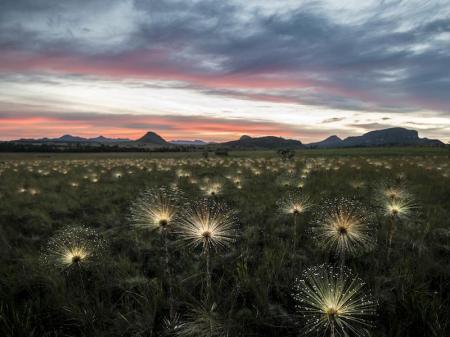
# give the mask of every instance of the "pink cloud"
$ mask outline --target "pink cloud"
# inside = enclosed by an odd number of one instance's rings
[[[4,140],[23,138],[57,137],[69,133],[86,137],[94,137],[100,135],[111,137],[125,137],[133,139],[137,139],[149,130],[157,132],[167,139],[175,139],[186,138],[193,139],[202,138],[209,141],[223,141],[236,139],[242,135],[258,136],[275,135],[289,138],[318,139],[326,136],[324,132],[306,129],[286,124],[234,119],[213,118],[193,116],[157,116],[124,114],[120,115],[112,114],[79,114],[57,113],[24,113],[14,116],[6,113],[0,114],[0,132]]]
[[[46,73],[92,75],[110,78],[117,78],[122,79],[127,78],[161,80],[185,81],[191,84],[209,88],[281,89],[298,88],[311,86],[310,82],[283,76],[276,76],[272,73],[255,73],[247,72],[235,74],[213,74],[189,71],[181,65],[168,64],[170,52],[162,50],[155,51],[141,51],[118,56],[98,57],[74,56],[57,54],[53,55],[38,55],[25,52],[11,51],[3,51],[0,57],[0,72],[11,73],[37,72]]]

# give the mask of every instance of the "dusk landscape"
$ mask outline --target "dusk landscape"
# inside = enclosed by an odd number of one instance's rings
[[[317,337],[443,337],[450,331],[450,2],[442,0],[284,0],[280,1],[202,0],[1,0],[0,5],[0,336],[22,337],[161,336],[196,337]]]

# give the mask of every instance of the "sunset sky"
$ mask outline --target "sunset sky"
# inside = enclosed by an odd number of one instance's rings
[[[420,136],[450,141],[450,0],[369,1],[353,0],[302,1],[148,0],[0,0],[0,140],[56,136],[64,134],[137,138],[147,131],[155,131],[167,139],[200,139],[208,141],[232,140],[244,134],[253,136],[272,135],[298,139],[305,143],[320,140],[333,134],[343,137],[394,126],[418,130]]]

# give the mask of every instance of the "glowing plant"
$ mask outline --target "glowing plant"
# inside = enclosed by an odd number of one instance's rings
[[[131,219],[133,226],[134,226],[140,229],[159,230],[164,234],[173,226],[178,207],[183,199],[183,195],[181,191],[175,188],[160,187],[162,188],[152,188],[145,191],[136,201],[131,207]]]
[[[328,335],[332,337],[353,335],[358,336],[370,336],[368,328],[372,326],[371,320],[376,313],[377,304],[361,279],[353,275],[349,269],[345,268],[338,268],[328,265],[322,265],[309,268],[303,274],[301,278],[296,280],[294,298],[296,302],[297,311],[302,315],[305,320],[304,333],[307,335],[318,335],[323,336]]]
[[[208,197],[215,197],[219,194],[221,193],[223,185],[222,182],[214,180],[209,179],[205,179],[201,185],[200,188],[204,195]]]
[[[382,204],[383,213],[388,219],[388,228],[387,247],[388,245],[387,253],[387,257],[389,260],[390,255],[393,237],[396,230],[398,226],[401,221],[407,220],[413,215],[413,211],[416,207],[410,196],[403,198],[386,198]]]
[[[346,254],[355,255],[361,252],[367,251],[373,248],[375,240],[374,229],[371,218],[371,212],[360,203],[354,200],[345,198],[337,198],[337,199],[325,201],[319,211],[312,228],[313,237],[317,241],[318,245],[324,249],[335,253],[340,259],[343,266]]]
[[[393,219],[402,220],[407,220],[412,214],[413,209],[414,211],[415,205],[411,198],[407,198],[391,199],[389,198],[384,201],[383,205],[384,215]]]
[[[297,237],[297,225],[298,217],[312,207],[312,204],[309,196],[303,193],[297,192],[288,192],[286,196],[281,199],[278,203],[278,207],[279,211],[283,214],[292,215],[294,224],[293,231],[293,236],[294,250],[296,245]]]
[[[104,252],[105,242],[95,230],[85,227],[69,227],[58,232],[49,240],[47,245],[44,250],[43,255],[44,262],[62,271],[68,271],[74,268],[83,268],[88,266],[93,263],[97,262]]]
[[[237,223],[235,213],[222,203],[207,199],[202,199],[190,207],[186,212],[181,219],[178,233],[183,241],[188,245],[194,247],[201,246],[206,259],[206,273],[207,299],[211,290],[211,280],[210,253],[211,249],[228,248],[234,241],[237,235],[236,224]]]
[[[168,292],[170,307],[170,316],[169,320],[173,320],[175,316],[175,311],[173,295],[173,285],[172,274],[170,266],[170,259],[168,235],[176,220],[176,216],[180,205],[184,199],[183,193],[179,190],[175,188],[160,187],[162,188],[151,188],[144,192],[131,207],[131,222],[137,229],[156,230],[161,234],[165,257],[165,267],[168,283]]]

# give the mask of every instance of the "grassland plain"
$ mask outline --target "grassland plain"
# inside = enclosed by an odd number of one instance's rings
[[[388,149],[300,150],[292,161],[284,162],[273,152],[233,152],[227,157],[202,158],[202,153],[99,154],[2,154],[0,160],[0,336],[159,336],[172,334],[183,336],[294,336],[312,335],[415,336],[446,336],[449,330],[450,228],[450,158],[443,149],[389,148]],[[297,291],[310,267],[318,276],[323,263],[347,269],[365,283],[356,298],[369,294],[377,303],[375,311],[369,310],[361,328],[341,330],[332,323],[347,319],[340,308],[328,307],[319,313],[323,326],[306,329],[311,324],[300,300],[309,301]],[[226,203],[237,219],[232,234],[234,240],[206,255],[204,246],[186,246],[178,229],[192,213],[185,213],[192,203],[204,198],[216,203]],[[316,229],[329,222],[320,220],[329,207],[331,201],[345,204],[351,200],[364,208],[363,226],[370,226],[370,244],[365,238],[361,249],[350,249],[343,244],[337,254]],[[150,230],[134,225],[131,210],[146,189],[169,188],[184,196],[183,202],[174,206],[179,214],[172,231]],[[50,259],[74,237],[71,231],[79,226],[97,234],[88,237],[81,248],[97,252],[94,258],[84,265],[84,252],[78,253],[77,260]],[[285,205],[297,197],[307,196],[308,207],[295,212]],[[360,313],[350,313],[348,323],[351,327]],[[210,261],[209,269],[204,269],[207,256]],[[341,231],[338,240],[348,233]],[[348,253],[342,259],[342,249]]]

